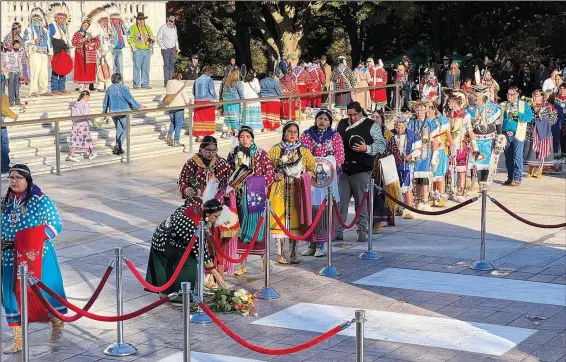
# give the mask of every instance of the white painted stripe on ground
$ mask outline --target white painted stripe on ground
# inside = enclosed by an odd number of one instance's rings
[[[354,282],[354,284],[389,287],[424,291],[445,293],[510,300],[516,301],[546,304],[566,306],[566,285],[496,278],[436,272],[394,268],[388,268]]]
[[[501,356],[536,332],[536,330],[479,323],[474,323],[445,318],[429,317],[407,314],[370,310],[366,310],[365,338],[370,339],[381,340],[487,354]],[[355,308],[305,303],[301,303],[251,323],[262,325],[324,333],[339,324],[354,317]],[[355,336],[355,329],[353,326],[339,333],[348,336]]]
[[[259,360],[235,357],[220,355],[204,353],[196,352],[191,352],[191,362],[263,362]],[[165,358],[156,362],[183,362],[183,351]]]

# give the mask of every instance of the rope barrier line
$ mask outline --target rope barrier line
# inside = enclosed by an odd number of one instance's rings
[[[154,286],[148,283],[136,268],[131,261],[124,257],[124,261],[137,280],[142,284],[144,288],[150,291],[155,293],[159,293],[170,288],[174,284],[178,277],[187,260],[194,245],[196,241],[197,234],[195,233],[191,239],[178,265],[169,281],[163,285],[159,287]]]
[[[88,311],[96,301],[105,285],[111,274],[113,270],[113,265],[109,265],[106,271],[98,285],[93,294],[86,304],[83,309],[84,311]],[[77,314],[73,315],[75,316],[65,316],[68,322],[74,322],[78,320],[84,316]]]
[[[173,293],[154,302],[136,311],[118,316],[103,316],[86,311],[74,305],[63,298],[53,291],[40,281],[38,281],[30,286],[31,288],[45,308],[52,314],[59,319],[65,322],[72,322],[73,320],[57,311],[45,298],[41,292],[40,288],[60,303],[69,309],[82,316],[94,320],[104,322],[115,322],[127,320],[135,318],[160,306],[168,302],[177,296],[177,293]]]
[[[320,206],[320,208],[317,214],[310,227],[305,234],[301,236],[295,235],[285,228],[281,219],[277,216],[273,210],[271,210],[274,219],[278,225],[285,235],[291,239],[299,241],[305,241],[314,231],[321,217],[325,207],[327,203],[327,199],[325,199]]]
[[[503,205],[495,199],[490,196],[488,196],[492,202],[505,212],[514,218],[526,224],[534,227],[543,228],[559,228],[566,227],[566,223],[556,224],[553,225],[549,224],[541,224],[530,221],[516,214]]]
[[[222,258],[228,261],[228,262],[238,264],[243,262],[249,255],[254,247],[259,235],[259,233],[263,224],[265,217],[262,215],[259,220],[254,233],[252,240],[251,240],[248,248],[240,257],[236,259],[232,258],[225,254],[223,250],[220,242],[214,238],[212,239],[217,252],[220,256]]]
[[[264,354],[271,355],[285,355],[299,352],[309,348],[318,344],[337,334],[351,325],[352,321],[345,322],[331,329],[325,333],[311,340],[299,345],[287,348],[279,349],[271,349],[255,345],[245,340],[234,332],[215,315],[203,302],[199,302],[199,305],[202,309],[218,326],[221,329],[230,337],[243,346],[253,351]]]
[[[393,201],[397,204],[411,211],[419,214],[435,216],[441,215],[452,212],[464,207],[478,200],[480,197],[474,197],[463,202],[453,207],[437,211],[431,211],[419,210],[402,202],[394,197],[390,194],[381,188],[378,188],[379,192],[384,194],[388,198]]]
[[[333,200],[334,210],[335,214],[337,218],[337,222],[344,228],[349,229],[356,225],[361,215],[363,208],[366,204],[369,193],[366,191],[363,195],[360,205],[354,217],[354,218],[350,224],[346,224],[341,217],[339,210],[339,207],[335,200],[334,202]]]

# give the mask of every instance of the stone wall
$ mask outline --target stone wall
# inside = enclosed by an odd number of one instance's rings
[[[122,11],[124,21],[127,27],[135,23],[135,17],[138,12],[143,12],[148,18],[145,23],[151,28],[155,35],[161,26],[166,22],[166,1],[153,1],[145,2],[123,1],[114,1]],[[29,18],[30,10],[35,7],[39,7],[46,11],[51,3],[57,2],[55,1],[0,1],[1,25],[0,33],[2,39],[10,31],[12,23],[16,21],[21,23],[23,29],[29,26]],[[66,1],[71,13],[70,31],[69,32],[71,37],[79,28],[82,21],[90,11],[97,7],[110,3],[107,1]],[[158,44],[154,44],[154,53],[151,59],[151,65],[150,80],[163,80],[163,62]],[[127,47],[123,49],[124,55],[124,77],[126,81],[131,81],[133,77],[133,62],[130,48]],[[74,49],[71,49],[71,55],[74,56]],[[68,79],[72,80],[72,72]]]

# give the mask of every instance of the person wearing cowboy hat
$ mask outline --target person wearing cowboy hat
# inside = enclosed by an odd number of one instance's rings
[[[129,28],[128,42],[132,48],[134,65],[133,70],[133,89],[142,88],[150,89],[149,82],[150,63],[154,40],[154,35],[150,27],[145,24],[146,17],[143,12],[138,12],[136,19],[136,23]]]
[[[507,101],[501,104],[503,115],[503,122],[502,129],[507,139],[507,144],[504,151],[507,171],[507,179],[503,185],[519,186],[522,180],[523,162],[523,151],[527,125],[532,121],[533,116],[531,108],[527,102],[519,99],[519,92],[517,87],[511,86],[507,92]]]

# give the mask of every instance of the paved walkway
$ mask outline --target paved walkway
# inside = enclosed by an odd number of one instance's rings
[[[334,243],[334,264],[342,274],[336,278],[319,277],[316,273],[325,263],[325,258],[303,257],[301,266],[275,267],[271,285],[281,294],[281,299],[256,302],[259,317],[219,316],[250,342],[273,348],[286,347],[304,342],[349,316],[352,309],[367,309],[366,361],[566,361],[566,231],[562,229],[538,229],[516,222],[488,201],[487,257],[498,269],[493,272],[475,272],[468,267],[479,255],[480,202],[456,212],[436,217],[417,216],[414,220],[397,220],[397,226],[384,228],[375,238],[374,246],[384,257],[378,261],[361,261],[357,257],[366,244],[355,243],[355,232],[347,233],[345,242]],[[139,269],[145,271],[151,236],[155,227],[181,203],[176,186],[177,176],[188,155],[179,154],[140,160],[130,165],[116,164],[66,173],[62,176],[42,175],[35,177],[36,183],[55,200],[63,219],[64,230],[55,241],[69,301],[82,306],[91,295],[113,254],[113,248],[120,246]],[[116,339],[115,323],[101,323],[83,319],[66,326],[63,340],[57,344],[47,344],[49,326],[31,325],[32,359],[43,362],[140,361],[181,362],[182,327],[181,308],[166,305],[125,324],[125,339],[139,348],[136,355],[118,359],[105,358],[102,350]],[[214,325],[191,326],[194,357],[197,361],[354,361],[353,329],[301,353],[281,357],[261,355],[239,346]],[[520,189],[500,186],[504,176],[499,174],[489,194],[526,218],[545,223],[564,222],[566,214],[566,183],[563,175],[525,181]],[[145,292],[126,269],[124,291],[125,311],[131,311],[156,300],[156,296]],[[92,310],[97,314],[115,315],[114,281],[112,277]],[[249,276],[227,280],[255,292],[264,283],[257,257],[250,265]],[[260,146],[267,148],[279,140],[274,134],[258,141]],[[10,334],[3,319],[3,347],[9,343]],[[3,356],[2,361],[20,361],[20,356]],[[229,149],[222,147],[219,154],[226,155]]]

